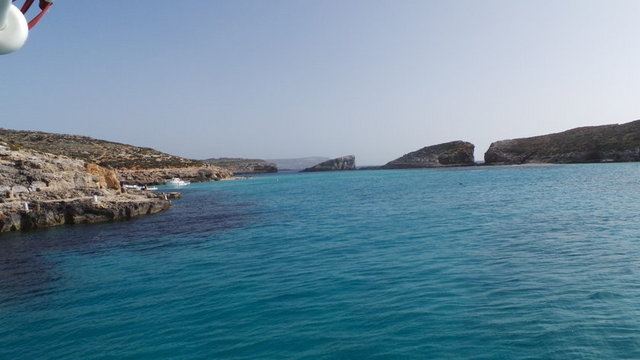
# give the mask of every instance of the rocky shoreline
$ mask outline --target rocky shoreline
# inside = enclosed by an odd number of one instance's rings
[[[157,194],[147,191],[128,191],[120,187],[117,171],[94,164],[64,156],[23,149],[13,149],[5,143],[0,143],[0,232],[28,230],[68,224],[91,223],[129,219],[136,216],[156,213],[172,207],[170,197],[163,194]]]
[[[157,213],[171,208],[171,199],[179,198],[179,194],[157,194],[153,192],[134,190],[121,185],[159,185],[172,178],[179,178],[193,182],[202,182],[232,179],[234,174],[229,170],[199,161],[163,153],[155,150],[81,136],[30,131],[0,129],[0,232],[28,230],[68,224],[91,223],[124,220],[137,216]]]
[[[162,195],[156,196],[144,197],[137,195],[124,194],[120,196],[87,197],[71,199],[32,201],[13,201],[0,204],[0,232],[30,230],[68,224],[85,224],[123,220],[127,220],[136,216],[154,214],[168,209],[172,206],[170,200],[165,200]]]

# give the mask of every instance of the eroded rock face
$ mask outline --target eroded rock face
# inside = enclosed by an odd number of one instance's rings
[[[231,171],[216,166],[208,165],[192,167],[132,170],[122,169],[118,170],[118,179],[126,184],[137,185],[157,185],[162,184],[167,180],[174,178],[178,178],[192,182],[201,182],[216,181],[230,178],[234,175]]]
[[[492,165],[503,164],[548,163],[584,163],[640,161],[640,121],[635,121],[630,123],[576,128],[564,132],[534,137],[499,141],[492,143],[484,156],[486,164]]]
[[[268,162],[264,160],[258,159],[228,158],[213,158],[204,160],[203,161],[209,164],[223,168],[228,170],[235,174],[249,174],[272,173],[278,172],[278,169],[275,163]]]
[[[355,161],[355,156],[351,155],[341,157],[325,161],[314,166],[303,170],[301,171],[303,172],[334,171],[351,170],[356,170]]]
[[[33,193],[52,194],[58,194],[93,191],[99,192],[107,187],[101,186],[101,178],[86,171],[84,161],[72,159],[62,156],[34,152],[26,150],[22,151],[12,151],[5,145],[0,144],[0,195],[9,192],[15,197]]]
[[[87,164],[81,160],[29,150],[13,149],[6,144],[0,143],[0,232],[33,229],[64,224],[87,223],[127,219],[139,215],[154,213],[170,208],[171,203],[162,196],[147,192],[140,192],[133,194],[122,193],[114,170],[103,168],[94,164]]]
[[[419,150],[409,153],[382,166],[383,169],[398,169],[421,168],[460,166],[468,166],[475,165],[474,158],[474,145],[468,142],[458,141],[454,141],[446,143],[425,147]]]
[[[112,169],[109,169],[99,166],[96,164],[88,163],[90,164],[85,164],[85,170],[90,174],[96,177],[98,181],[98,185],[103,188],[110,189],[118,191],[121,190],[120,182],[116,171]]]

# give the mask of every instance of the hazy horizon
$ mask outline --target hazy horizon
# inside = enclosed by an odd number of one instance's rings
[[[2,58],[6,68],[2,89],[5,113],[0,127],[81,135],[140,146],[190,158],[233,157],[272,159],[314,156],[333,157],[354,154],[358,165],[380,165],[422,147],[455,140],[468,141],[476,145],[475,158],[480,161],[491,142],[558,132],[577,127],[630,122],[640,117],[638,69],[640,58],[635,32],[640,3],[633,1],[539,1],[535,2],[491,1],[324,1],[320,2],[248,1],[169,2],[155,1],[152,8],[140,2],[129,2],[126,8],[110,2],[82,3],[59,0],[31,35],[25,49]]]

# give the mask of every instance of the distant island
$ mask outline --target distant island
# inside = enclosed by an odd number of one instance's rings
[[[474,145],[468,142],[460,141],[449,142],[425,147],[413,152],[406,154],[399,158],[389,162],[380,168],[383,169],[400,169],[423,168],[462,166],[471,166],[475,165],[474,158]]]
[[[308,168],[301,170],[301,172],[309,172],[332,171],[355,170],[356,168],[354,155],[346,155],[338,158],[327,160]]]
[[[640,161],[640,120],[628,123],[574,128],[563,132],[546,135],[524,138],[498,141],[491,144],[484,156],[486,165],[541,163],[587,163]]]

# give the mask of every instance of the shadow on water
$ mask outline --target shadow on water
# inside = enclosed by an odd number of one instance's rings
[[[194,246],[215,240],[217,236],[224,232],[240,228],[256,220],[254,204],[244,203],[227,193],[207,191],[193,191],[184,189],[182,200],[175,201],[173,208],[158,214],[136,218],[129,221],[86,225],[61,226],[55,228],[25,232],[0,234],[0,303],[6,304],[12,300],[46,294],[55,290],[54,283],[64,277],[58,266],[57,255],[72,252],[87,256],[93,256],[115,250],[120,250],[150,253],[171,247]]]

